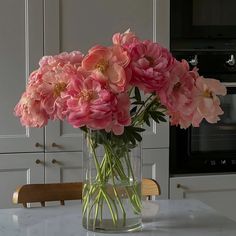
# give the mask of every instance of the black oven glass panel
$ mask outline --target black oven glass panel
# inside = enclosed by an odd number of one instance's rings
[[[171,36],[171,49],[201,48],[202,49],[236,49],[236,1],[234,0],[170,0],[170,18],[171,22],[170,26]]]
[[[185,130],[178,127],[170,127],[170,174],[199,173],[236,172],[236,0],[170,0],[170,15],[171,19],[170,30],[170,48],[173,55],[179,60],[183,59],[187,60],[191,68],[198,66],[200,74],[207,78],[214,78],[228,84],[227,93],[226,97],[220,97],[221,101],[221,106],[224,112],[217,124],[210,124],[205,121],[201,123],[200,128],[195,128],[191,127]]]
[[[220,98],[221,102],[221,106],[224,112],[217,124],[211,124],[205,121],[202,122],[198,128],[191,127],[185,130],[178,127],[170,127],[170,174],[195,173],[230,172],[236,172],[236,87],[228,87],[226,96]]]
[[[192,5],[190,11],[192,11],[192,26],[235,26],[236,24],[235,11],[236,4],[235,0],[192,0]]]
[[[212,125],[204,121],[199,128],[192,128],[191,133],[189,151],[193,154],[199,152],[214,152],[219,151],[236,152],[236,94],[229,94],[224,97],[221,97],[221,106],[224,111],[224,115],[220,116],[220,121],[217,123]]]

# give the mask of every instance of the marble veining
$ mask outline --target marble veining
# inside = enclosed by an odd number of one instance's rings
[[[159,200],[157,201],[145,201],[143,204],[143,229],[139,232],[130,233],[127,235],[152,236],[216,236],[236,236],[236,222],[233,221],[219,214],[213,209],[197,200]],[[26,209],[22,208],[8,209],[0,209],[0,236],[99,236],[106,235],[104,236],[115,235],[113,234],[105,234],[86,231],[81,224],[81,204],[66,203],[68,204],[65,206],[50,206],[43,208],[32,208]],[[125,235],[123,234],[115,234],[118,235]]]

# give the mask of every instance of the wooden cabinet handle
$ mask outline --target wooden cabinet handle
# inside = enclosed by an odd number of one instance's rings
[[[57,162],[57,160],[56,159],[52,159],[51,163],[52,162],[54,164],[58,163]]]

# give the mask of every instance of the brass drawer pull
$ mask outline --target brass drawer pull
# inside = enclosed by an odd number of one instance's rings
[[[59,148],[63,148],[61,147],[63,146],[58,144],[54,142],[50,145],[53,147]]]
[[[37,159],[36,159],[35,163],[38,164],[42,164],[41,160]]]
[[[43,147],[43,145],[37,142],[35,143],[35,147]]]

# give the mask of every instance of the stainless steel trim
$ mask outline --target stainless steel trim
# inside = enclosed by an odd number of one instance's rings
[[[235,64],[235,58],[233,54],[231,54],[230,59],[227,60],[226,63],[227,64],[230,66],[234,66]]]
[[[236,87],[236,82],[222,82],[223,85],[227,87]]]

